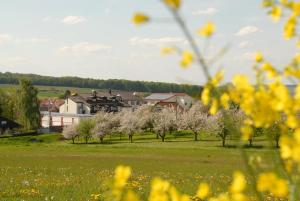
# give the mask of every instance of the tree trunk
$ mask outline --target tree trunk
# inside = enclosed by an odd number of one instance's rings
[[[72,142],[74,145],[75,141],[75,138],[73,136],[72,138]]]
[[[131,135],[129,135],[130,142],[132,143],[133,141],[133,136]]]
[[[102,145],[103,141],[103,137],[100,137],[100,142]]]
[[[156,133],[156,139],[159,139],[159,135],[160,134]]]
[[[252,147],[253,143],[253,139],[251,139],[253,138],[249,139],[249,146]]]
[[[223,138],[222,139],[222,146],[225,147],[225,140],[227,139]]]
[[[276,148],[277,148],[281,147],[279,145],[279,138],[277,138],[276,141]]]
[[[194,132],[194,140],[197,141],[198,141],[198,133],[196,132]]]
[[[88,144],[88,137],[85,137],[85,143]]]
[[[163,135],[161,137],[163,143],[165,140],[165,135]]]

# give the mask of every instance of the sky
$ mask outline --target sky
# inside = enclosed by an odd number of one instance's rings
[[[185,50],[190,50],[189,46],[181,31],[163,4],[158,0],[28,0],[24,1],[16,0],[1,0],[0,5],[0,72],[7,72],[30,73],[53,76],[75,76],[100,79],[123,79],[198,84],[203,84],[205,80],[201,68],[196,65],[192,65],[187,69],[182,69],[179,64],[180,55],[163,56],[160,51],[161,47],[175,46]],[[229,47],[225,55],[209,66],[209,70],[213,74],[220,69],[225,69],[225,82],[229,82],[234,74],[244,74],[252,76],[252,56],[257,50],[262,51],[266,58],[273,63],[280,69],[291,60],[295,49],[292,41],[288,42],[282,38],[282,23],[274,23],[260,6],[262,0],[183,0],[183,5],[180,12],[190,30],[193,34],[202,53],[207,58],[214,58],[215,54],[223,47]],[[216,33],[208,42],[196,34],[196,30],[208,21],[214,22],[217,28]],[[152,18],[148,25],[136,26],[131,23],[131,18],[134,12],[142,12],[147,14]]]

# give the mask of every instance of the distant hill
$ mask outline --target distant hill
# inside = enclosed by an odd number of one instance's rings
[[[202,86],[184,84],[180,84],[159,82],[138,81],[134,81],[119,79],[110,79],[106,80],[98,79],[85,78],[75,77],[58,77],[44,76],[33,74],[25,74],[5,72],[5,73],[0,72],[0,84],[18,84],[20,79],[27,79],[31,80],[34,85],[53,86],[74,87],[83,88],[106,89],[129,91],[156,93],[161,92],[184,92],[190,95],[195,96],[199,95],[202,89]]]

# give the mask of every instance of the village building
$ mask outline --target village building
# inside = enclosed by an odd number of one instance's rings
[[[146,104],[154,106],[158,108],[168,107],[175,108],[179,108],[183,110],[188,109],[192,106],[195,101],[192,97],[185,93],[152,93],[151,95],[147,96],[144,100]]]
[[[123,98],[122,96],[127,94],[124,92],[112,93],[110,89],[108,92],[97,92],[93,90],[92,93],[80,94],[73,94],[69,96],[64,100],[63,104],[56,104],[60,106],[58,108],[54,107],[55,104],[50,102],[47,108],[47,104],[40,108],[49,109],[47,110],[41,111],[41,123],[42,128],[50,128],[54,129],[57,128],[59,129],[64,127],[75,123],[79,123],[83,119],[90,118],[98,112],[100,111],[111,112],[117,112],[125,107],[129,108],[134,106],[140,104],[137,99],[128,95]],[[132,105],[128,104],[129,100]],[[61,101],[55,101],[61,103]]]

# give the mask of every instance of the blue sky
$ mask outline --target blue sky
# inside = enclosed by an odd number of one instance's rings
[[[176,55],[164,56],[160,55],[160,48],[166,46],[178,46],[184,49],[189,49],[181,32],[159,0],[28,0],[24,1],[16,0],[2,0],[0,4],[0,71],[5,71],[56,76],[75,76],[105,79],[113,78],[122,79],[155,81],[202,84],[205,80],[199,67],[195,65],[186,70],[180,68],[179,63],[180,58]],[[211,57],[222,47],[229,44],[230,48],[226,55],[211,67],[210,71],[214,73],[217,69],[223,68],[226,72],[225,77],[228,82],[233,74],[240,73],[251,75],[252,55],[256,50],[262,51],[266,57],[280,68],[289,61],[295,50],[292,42],[286,42],[282,37],[282,23],[273,23],[260,6],[261,0],[185,0],[180,11],[190,29],[193,33],[207,21],[213,21],[217,27],[216,34],[208,43],[195,34],[198,43],[207,58]],[[149,14],[153,20],[148,25],[137,27],[131,24],[130,20],[132,15],[136,10]]]

